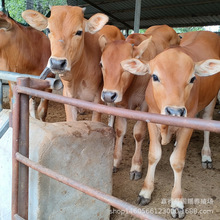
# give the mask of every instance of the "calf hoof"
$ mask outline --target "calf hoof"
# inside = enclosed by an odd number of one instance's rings
[[[175,218],[183,219],[185,216],[185,210],[177,207],[175,208],[171,208],[171,217],[177,219]]]
[[[139,195],[137,201],[138,204],[144,206],[150,203],[151,199],[147,198],[143,198],[145,197]]]
[[[202,167],[205,169],[212,169],[213,167],[213,166],[211,161],[204,161],[206,162],[202,162]]]
[[[113,173],[114,173],[118,172],[118,168],[114,166],[113,169]]]
[[[137,171],[131,171],[130,174],[130,180],[137,180],[141,179],[142,175],[142,173]]]

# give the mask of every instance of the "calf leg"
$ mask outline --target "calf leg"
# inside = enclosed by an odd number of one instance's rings
[[[160,133],[158,129],[155,124],[149,123],[148,122],[148,127],[150,139],[149,153],[148,156],[148,168],[147,175],[144,181],[144,184],[138,197],[138,204],[145,205],[147,205],[151,200],[151,195],[154,189],[154,180],[156,167],[161,157],[162,153],[160,141],[161,139]]]
[[[77,119],[77,108],[75,106],[67,105],[69,104],[64,104],[65,111],[66,115],[66,121],[76,121]],[[63,96],[69,97],[73,97],[72,95],[64,85],[63,92]]]
[[[210,135],[210,131],[204,131],[204,142],[203,147],[201,151],[202,159],[202,167],[206,169],[207,168],[212,168],[211,150],[210,147],[209,139]],[[212,100],[212,101],[204,110],[204,112],[202,118],[204,119],[211,120],[213,118],[213,114],[217,98],[217,97]]]
[[[47,114],[48,109],[48,105],[49,101],[44,99],[41,99],[40,103],[37,109],[37,113],[39,118],[41,121],[45,121]],[[47,89],[44,91],[46,91],[51,93],[52,91],[51,89]]]
[[[47,117],[48,104],[48,100],[42,99],[41,99],[40,103],[37,109],[37,113],[39,118],[41,121],[45,121],[46,115]]]
[[[93,111],[92,117],[92,121],[100,122],[101,120],[101,113]]]
[[[30,116],[34,118],[36,118],[36,115],[35,110],[36,104],[35,100],[31,97],[29,100],[29,108]]]
[[[141,178],[142,174],[141,172],[142,168],[142,154],[141,149],[143,141],[145,137],[146,131],[146,122],[142,121],[137,121],[135,125],[133,130],[133,134],[135,141],[135,146],[136,144],[135,151],[135,152],[132,158],[132,164],[130,172],[130,179],[133,180],[137,180]]]
[[[12,109],[13,103],[12,104],[13,94],[13,88],[15,84],[14,82],[10,82],[9,80],[8,84],[9,82],[9,99],[10,109]]]
[[[116,116],[115,129],[116,135],[116,139],[114,153],[114,163],[113,172],[117,172],[118,168],[119,165],[122,159],[122,149],[123,139],[127,129],[127,120],[125,118],[117,117]]]
[[[108,118],[108,126],[113,127],[114,127],[115,116],[113,115],[109,115]],[[114,107],[115,105],[116,104],[109,103],[106,105]]]
[[[114,127],[115,116],[113,115],[109,115],[108,120],[108,126],[113,127]]]
[[[171,197],[171,216],[174,218],[180,218],[180,219],[184,218],[185,214],[183,200],[181,185],[182,173],[185,163],[185,158],[188,145],[193,131],[192,129],[182,128],[177,133],[177,146],[175,147],[173,152],[170,157],[170,163],[174,173],[174,186],[172,190]]]
[[[66,121],[69,121],[67,122],[72,121],[76,121],[77,119],[77,109],[76,107],[65,104],[64,106],[65,108],[66,117]]]
[[[101,122],[101,113],[93,111],[92,117],[92,121]],[[98,103],[101,104],[102,103],[101,98],[101,88],[100,86],[99,90],[95,96],[94,101],[94,103]]]

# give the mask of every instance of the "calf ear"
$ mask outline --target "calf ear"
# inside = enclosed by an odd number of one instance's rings
[[[136,58],[140,58],[147,48],[148,48],[150,43],[152,39],[152,36],[149,37],[149,38],[141,42],[138,46],[134,47],[134,54],[138,54],[136,56]]]
[[[85,30],[85,31],[90,33],[93,34],[102,29],[104,25],[108,22],[109,19],[107,15],[100,13],[96,13],[98,14],[93,15],[90,19],[86,21]]]
[[[122,61],[121,60],[121,65],[124,70],[129,72],[135,75],[143,75],[147,74],[148,71],[149,73],[149,67],[148,63],[146,64],[145,64],[139,60],[134,58],[130,59],[129,59]]]
[[[41,31],[47,28],[48,24],[48,18],[43,15],[40,13],[36,11],[32,10],[27,10],[23,12],[22,15],[23,18],[29,25],[38,30]]]
[[[9,31],[12,27],[12,22],[8,19],[7,19],[4,17],[0,17],[0,29],[2,29],[6,31]]]
[[[101,51],[103,52],[103,51],[105,47],[108,42],[106,37],[104,36],[106,35],[101,35],[99,38],[99,43]]]
[[[213,75],[219,72],[220,72],[220,60],[214,59],[209,59],[204,61],[198,62],[195,64],[195,73],[200,76],[208,76]]]

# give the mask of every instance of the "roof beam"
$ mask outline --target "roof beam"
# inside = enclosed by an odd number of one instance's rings
[[[199,15],[193,14],[189,14],[182,16],[167,16],[155,17],[151,17],[141,18],[141,21],[146,21],[155,20],[153,21],[162,20],[177,19],[181,19],[185,18],[189,19],[190,18],[196,19],[197,18],[199,19],[200,17],[213,16],[220,16],[220,14],[218,13],[214,14],[197,14]],[[127,20],[127,22],[133,22],[133,20]]]
[[[178,7],[194,6],[199,5],[209,4],[216,3],[220,2],[220,0],[204,0],[206,1],[201,1],[185,3],[172,4],[162,5],[147,7],[142,7],[142,11],[148,11],[160,9],[164,9]],[[111,13],[115,14],[116,13],[121,13],[132,12],[135,10],[132,8],[128,8],[130,9],[118,10],[111,11]]]
[[[172,23],[172,25],[168,23],[166,23],[167,25],[173,28],[176,27],[181,27],[179,28],[184,27],[193,27],[206,26],[219,25],[219,22],[207,22],[203,23],[201,22],[197,23],[189,22],[188,23],[184,25],[180,23]],[[146,29],[152,26],[153,25],[149,25],[145,26],[140,26],[141,29]]]
[[[98,5],[102,4],[102,5],[110,3],[124,2],[127,2],[127,0],[102,0],[98,1],[93,1],[94,4]]]
[[[128,24],[127,23],[122,21],[118,18],[107,11],[103,9],[89,0],[83,0],[95,8],[101,11],[110,17],[119,22],[123,24],[126,28],[133,29],[133,27]]]

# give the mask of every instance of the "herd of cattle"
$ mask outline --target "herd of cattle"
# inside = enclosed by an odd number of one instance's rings
[[[38,75],[43,71],[46,66],[55,74],[59,74],[64,86],[63,91],[64,96],[76,98],[97,103],[110,103],[122,108],[133,109],[139,108],[141,111],[183,117],[195,117],[197,113],[204,109],[203,119],[212,119],[217,95],[220,88],[220,63],[220,37],[214,33],[206,31],[191,32],[179,35],[170,27],[166,25],[153,26],[146,30],[145,34],[132,34],[125,38],[117,27],[109,25],[105,25],[108,21],[108,17],[100,13],[94,15],[88,20],[84,18],[84,8],[68,6],[52,6],[51,11],[51,16],[48,18],[38,12],[31,10],[24,11],[21,16],[33,27],[25,27],[19,24],[1,12],[0,16],[1,56],[1,70]],[[193,130],[188,128],[181,128],[137,121],[133,129],[133,134],[136,146],[130,171],[130,178],[136,180],[141,178],[142,163],[141,146],[148,128],[150,142],[148,160],[148,172],[138,198],[139,204],[144,205],[149,204],[154,187],[154,178],[156,166],[160,159],[162,153],[161,146],[170,142],[172,136],[176,134],[176,143],[170,158],[170,163],[174,173],[174,185],[171,195],[171,215],[175,218],[181,218],[185,217],[181,181],[185,160],[186,152]],[[122,145],[127,126],[126,118],[116,117],[115,125],[116,139],[113,171],[116,172],[122,159]],[[209,132],[205,132],[204,139],[204,145],[202,149],[202,162],[204,168],[212,168],[211,151],[209,145]],[[77,108],[65,104],[66,121],[72,121],[77,119]],[[42,100],[37,111],[40,119],[45,120],[48,104],[47,100]],[[92,117],[93,121],[101,121],[101,113],[94,112]],[[48,37],[41,31],[47,29]]]

